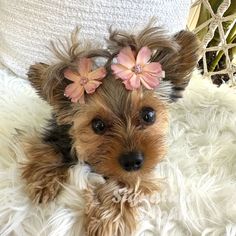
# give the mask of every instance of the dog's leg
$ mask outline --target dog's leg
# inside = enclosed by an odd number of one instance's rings
[[[28,194],[34,203],[46,203],[51,200],[55,198],[59,192],[61,188],[61,183],[64,183],[67,179],[67,175],[68,165],[62,161],[62,158],[59,153],[56,153],[54,149],[50,145],[41,143],[40,140],[38,140],[31,143],[25,145],[26,154],[28,158],[28,162],[23,165],[22,170],[22,176],[26,181],[26,190]]]
[[[133,235],[136,228],[136,217],[138,208],[136,205],[132,205],[132,202],[128,202],[128,198],[132,195],[135,196],[134,190],[119,186],[117,182],[108,180],[105,184],[100,185],[98,188],[89,190],[86,193],[85,197],[87,202],[86,213],[87,220],[86,221],[86,227],[87,235],[92,236],[107,236],[114,235],[118,236],[127,235]]]
[[[25,153],[28,161],[22,166],[22,176],[26,183],[26,190],[28,194],[34,203],[46,203],[51,200],[55,198],[61,189],[61,185],[67,180],[68,174],[68,169],[77,162],[77,160],[71,150],[71,140],[68,134],[69,127],[65,125],[59,127],[53,119],[49,125],[50,129],[45,132],[41,137],[37,137],[33,139],[28,139],[28,141],[23,142]]]
[[[147,207],[147,198],[160,191],[160,180],[155,177],[154,175],[143,180],[137,180],[136,186],[132,186],[125,184],[121,184],[114,180],[107,180],[105,184],[102,184],[97,187],[93,189],[87,190],[85,197],[87,202],[86,213],[87,220],[86,221],[86,225],[87,235],[92,236],[107,236],[114,235],[118,236],[129,235],[134,235],[138,225],[140,209],[144,203]]]

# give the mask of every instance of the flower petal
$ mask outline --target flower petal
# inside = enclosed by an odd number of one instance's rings
[[[101,67],[93,71],[88,74],[88,79],[91,80],[101,80],[105,77],[107,73],[105,68],[103,67]]]
[[[148,82],[147,84],[146,81],[141,78],[141,82],[143,86],[149,90],[153,90],[154,89],[150,86],[149,86]]]
[[[77,89],[77,83],[73,82],[75,83],[72,83],[66,86],[65,90],[65,94],[64,92],[65,96],[70,97],[71,97],[71,95],[73,92],[74,91]]]
[[[101,84],[103,83],[95,80],[92,80],[90,81],[84,86],[85,90],[87,93],[87,94],[91,94],[95,92],[95,91],[100,85]]]
[[[84,88],[80,85],[79,84],[75,87],[77,88],[69,95],[70,98],[74,100],[74,99],[78,99],[81,98],[84,93]]]
[[[147,72],[152,73],[158,74],[162,72],[162,67],[160,63],[158,62],[152,62],[143,66],[143,71]]]
[[[75,81],[79,80],[81,76],[77,74],[76,74],[69,69],[66,69],[64,72],[64,77],[69,80],[74,81]]]
[[[84,98],[84,94],[81,95],[83,96],[73,98],[70,100],[74,103],[77,103],[79,101],[80,104],[84,104],[85,102]]]
[[[128,69],[124,66],[120,64],[113,64],[112,63],[111,68],[114,74],[117,74],[123,71],[127,70]]]
[[[135,60],[134,55],[130,47],[126,47],[122,49],[121,50],[118,55],[117,58],[118,63],[124,66],[129,69],[133,68],[135,64]]]
[[[126,89],[129,90],[133,90],[133,88],[130,84],[130,80],[127,80],[123,81],[123,83],[124,84]]]
[[[138,53],[137,56],[136,61],[136,65],[139,64],[139,65],[143,65],[147,63],[148,63],[149,59],[150,60],[152,52],[151,51],[148,47],[144,46],[146,47],[142,47]]]
[[[91,71],[92,67],[92,60],[89,58],[81,58],[78,63],[78,70],[80,75],[86,77],[87,77],[88,73]]]
[[[147,73],[142,73],[140,76],[141,83],[148,89],[153,89],[157,87],[159,85],[160,81],[158,78],[158,77],[152,75]]]
[[[135,89],[139,88],[141,84],[140,85],[140,80],[139,76],[138,76],[135,74],[130,78],[129,83],[130,81],[130,86],[134,89]]]
[[[113,73],[123,80],[127,80],[131,78],[133,76],[134,72],[133,72],[122,65],[118,64],[114,64],[112,65],[111,66],[112,71],[113,69]]]

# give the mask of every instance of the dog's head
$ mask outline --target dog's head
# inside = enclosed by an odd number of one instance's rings
[[[116,31],[111,31],[107,50],[81,49],[76,37],[72,37],[72,44],[66,53],[54,48],[59,61],[50,65],[40,63],[31,66],[28,74],[31,82],[41,96],[53,106],[58,125],[71,125],[69,133],[73,141],[72,149],[76,151],[79,160],[86,162],[97,172],[109,178],[113,178],[119,181],[131,183],[136,181],[138,177],[144,177],[149,174],[166,153],[165,137],[168,123],[167,104],[180,98],[183,91],[188,83],[191,73],[197,62],[198,56],[198,43],[193,33],[182,31],[173,36],[166,35],[161,29],[154,27],[147,27],[136,36]],[[137,61],[138,53],[142,51],[144,55],[139,54],[141,59],[147,57],[145,50],[150,52],[147,64],[155,63],[161,65],[161,70],[165,72],[165,77],[161,79],[152,88],[152,83],[146,84],[145,79],[127,84],[127,80],[136,73],[142,74],[142,68],[137,64],[133,67],[128,63],[126,68],[116,73],[112,69],[116,59],[122,64],[122,60],[118,58],[122,52],[124,57],[128,56]],[[103,58],[106,75],[102,74],[103,79],[97,84],[91,93],[83,90],[83,102],[77,102],[81,91],[76,90],[72,85],[68,71],[75,76],[74,81],[78,78],[80,87],[87,83],[86,75],[79,77],[78,66],[86,57],[88,63],[83,62],[80,66],[90,67],[91,60],[96,61],[98,57]],[[69,89],[69,98],[63,94]],[[129,73],[129,77],[124,77],[124,73]],[[151,76],[156,75],[149,71]],[[118,77],[123,77],[123,82]]]

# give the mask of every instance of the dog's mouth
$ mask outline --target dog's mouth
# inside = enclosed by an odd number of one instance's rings
[[[84,164],[90,167],[92,173],[97,173],[93,167],[89,162],[85,161]],[[109,177],[101,174],[104,179],[107,180],[109,179]],[[100,174],[100,173],[99,172],[99,174]]]

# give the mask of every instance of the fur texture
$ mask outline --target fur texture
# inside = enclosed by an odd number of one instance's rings
[[[154,235],[210,235],[219,236],[223,235],[234,236],[236,231],[236,221],[235,194],[236,182],[235,148],[236,136],[235,130],[236,122],[236,111],[235,107],[236,99],[235,91],[226,85],[217,88],[198,74],[194,74],[186,90],[184,98],[180,101],[170,105],[170,124],[168,136],[168,150],[167,157],[157,166],[155,173],[165,184],[160,192],[154,194],[154,198],[142,198],[142,205],[138,212],[138,227],[135,236]],[[0,71],[0,103],[1,107],[0,115],[0,232],[2,236],[14,235],[19,236],[33,235],[48,236],[66,236],[85,235],[85,228],[86,220],[85,213],[88,209],[85,204],[91,197],[95,198],[94,204],[97,200],[94,195],[84,199],[84,194],[92,188],[96,189],[104,184],[104,179],[99,175],[91,171],[88,166],[79,164],[69,170],[68,182],[55,200],[46,206],[40,205],[33,205],[24,189],[25,183],[20,177],[20,171],[21,163],[27,161],[19,141],[19,135],[29,136],[36,135],[43,131],[50,117],[50,107],[36,96],[33,90],[26,81],[15,77],[4,71]],[[119,195],[115,195],[118,199],[127,191],[123,188]]]

